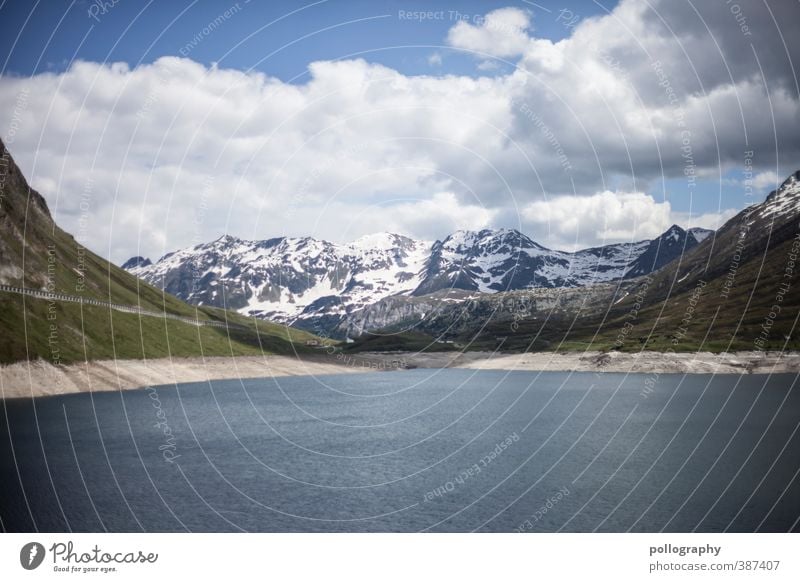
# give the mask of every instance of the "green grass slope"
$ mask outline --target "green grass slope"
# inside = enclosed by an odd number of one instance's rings
[[[241,356],[245,355],[311,353],[304,342],[314,337],[299,330],[237,316],[232,320],[245,328],[236,327],[224,328],[192,325],[169,319],[163,319],[116,311],[102,307],[35,299],[18,295],[0,294],[0,326],[5,331],[0,338],[0,363],[9,363],[20,360],[40,358],[55,364],[66,364],[87,360],[120,358],[125,359],[202,356]],[[214,319],[224,315],[218,312],[203,314]]]
[[[231,328],[201,327],[172,320],[120,312],[103,307],[57,302],[0,292],[0,363],[40,358],[53,363],[67,363],[91,359],[117,358],[130,359],[161,357],[255,355],[265,353],[301,353],[310,351],[304,343],[315,337],[309,333],[249,318],[219,309],[194,307],[145,283],[83,247],[53,221],[43,197],[30,187],[4,145],[0,144],[0,283],[98,299],[196,319],[226,321],[237,325]]]

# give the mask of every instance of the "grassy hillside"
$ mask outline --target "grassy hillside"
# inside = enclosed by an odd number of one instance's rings
[[[354,353],[362,351],[374,351],[378,352],[401,351],[415,352],[424,351],[451,351],[463,349],[461,344],[438,341],[432,335],[411,331],[406,331],[397,333],[375,334],[366,334],[357,339],[351,344],[345,346],[343,351]]]
[[[30,187],[1,141],[0,156],[5,162],[0,167],[4,179],[0,180],[2,201],[0,205],[0,282],[7,284],[36,289],[43,289],[130,305],[139,305],[143,308],[189,316],[194,316],[194,308],[171,296],[141,281],[80,245],[73,236],[59,228],[53,221],[43,197]]]
[[[8,363],[20,360],[42,358],[52,363],[71,363],[85,360],[121,358],[126,359],[201,356],[239,356],[243,355],[311,353],[312,349],[305,346],[305,341],[314,337],[306,332],[238,316],[228,319],[245,325],[246,329],[195,326],[170,319],[162,319],[115,311],[108,308],[35,299],[18,295],[0,294],[0,327],[5,331],[0,338],[0,363]],[[220,318],[224,313],[219,311],[201,314],[209,318]]]
[[[176,321],[114,311],[107,308],[49,301],[0,292],[0,363],[39,358],[55,363],[68,363],[86,359],[200,356],[214,356],[306,352],[305,341],[314,337],[309,333],[251,319],[234,313],[212,308],[196,308],[145,283],[86,249],[54,223],[43,197],[30,187],[0,141],[1,172],[0,209],[0,283],[87,297],[203,320],[218,320],[238,324],[230,329],[197,326]]]

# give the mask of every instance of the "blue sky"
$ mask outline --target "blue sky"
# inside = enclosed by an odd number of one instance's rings
[[[411,75],[432,73],[427,58],[431,51],[430,46],[446,48],[443,41],[456,18],[477,18],[496,8],[517,6],[535,13],[537,34],[556,41],[569,35],[569,22],[607,12],[616,3],[584,1],[528,3],[505,0],[460,1],[440,0],[409,2],[404,1],[330,0],[317,2],[257,1],[222,2],[213,0],[136,2],[121,0],[103,10],[98,2],[54,0],[34,2],[8,2],[2,8],[3,19],[0,49],[6,71],[24,76],[44,71],[63,71],[75,59],[103,62],[122,61],[132,64],[152,62],[161,56],[177,54],[195,35],[226,10],[238,5],[238,16],[227,19],[216,34],[208,35],[192,52],[193,59],[206,64],[216,62],[223,66],[246,70],[253,68],[291,82],[303,82],[308,62],[359,55]],[[474,62],[458,51],[449,51],[441,70],[447,73],[475,75]],[[433,12],[433,18],[415,21],[401,16],[416,11]]]
[[[797,6],[776,5],[771,19],[751,1],[742,2],[750,36],[725,6],[669,0],[530,2],[509,0],[262,2],[97,0],[33,2],[11,0],[0,5],[0,130],[15,158],[69,231],[87,223],[76,194],[91,185],[92,209],[86,244],[118,261],[136,253],[153,255],[229,233],[248,238],[309,234],[336,241],[378,230],[394,230],[420,238],[439,238],[456,228],[515,227],[556,248],[572,248],[655,236],[672,223],[715,227],[749,201],[757,202],[786,175],[799,167],[798,92],[790,57],[799,58],[794,32],[774,27],[796,21]],[[748,197],[744,183],[746,164],[755,180]],[[352,216],[373,217],[352,225]],[[167,215],[160,200],[169,199]]]

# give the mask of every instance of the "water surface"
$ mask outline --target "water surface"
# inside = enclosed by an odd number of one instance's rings
[[[757,376],[645,375],[479,371],[449,369],[316,377],[215,381],[116,393],[82,394],[6,402],[0,425],[0,464],[3,472],[0,517],[6,531],[745,531],[797,531],[800,514],[800,395],[794,375]]]

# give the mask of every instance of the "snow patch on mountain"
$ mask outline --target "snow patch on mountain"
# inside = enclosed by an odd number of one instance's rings
[[[800,171],[798,171],[788,177],[779,188],[768,195],[760,211],[761,216],[770,219],[796,214],[800,209]]]
[[[250,242],[226,234],[215,241],[170,253],[150,265],[140,261],[131,261],[130,272],[193,304],[226,307],[248,315],[289,323],[327,318],[340,319],[388,297],[400,295],[416,296],[456,289],[469,293],[484,294],[523,289],[589,286],[633,276],[632,265],[638,274],[644,274],[663,264],[688,244],[694,246],[697,238],[676,226],[656,240],[614,244],[572,252],[549,250],[515,229],[486,229],[479,231],[457,231],[440,242],[417,241],[401,235],[386,233],[367,235],[349,243],[339,244],[307,237],[284,237]]]
[[[133,266],[130,272],[194,304],[225,306],[245,314],[288,322],[308,309],[319,312],[323,301],[326,314],[343,314],[350,308],[367,305],[394,294],[410,292],[419,285],[422,266],[429,253],[431,242],[413,240],[399,235],[385,233],[361,238],[349,244],[336,244],[307,237],[295,238],[287,237],[258,241],[248,241],[225,235],[214,241],[167,254],[154,264],[147,266]]]
[[[712,234],[715,232],[712,230],[698,227],[694,227],[687,230],[693,236],[697,243],[701,243]]]

